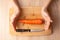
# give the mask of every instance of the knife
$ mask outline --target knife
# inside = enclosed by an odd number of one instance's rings
[[[16,32],[40,32],[45,30],[39,29],[16,29]]]

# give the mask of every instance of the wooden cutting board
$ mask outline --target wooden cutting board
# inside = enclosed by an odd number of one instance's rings
[[[50,0],[33,0],[33,2],[29,0],[28,0],[28,3],[27,3],[27,0],[19,0],[19,2],[20,4],[23,4],[23,5],[21,5],[21,7],[23,9],[23,15],[22,16],[26,16],[26,18],[31,18],[32,19],[32,18],[39,18],[39,17],[42,18],[41,14],[40,14],[42,10],[45,11],[43,9],[46,8],[48,5],[49,4]],[[48,30],[45,30],[41,32],[17,32],[14,30],[14,27],[13,27],[12,22],[13,20],[12,20],[14,17],[12,16],[17,15],[18,11],[20,12],[20,14],[22,14],[21,12],[21,10],[18,10],[19,8],[17,8],[16,4],[14,2],[13,0],[11,0],[10,4],[11,3],[10,6],[12,6],[12,7],[10,7],[10,12],[9,12],[9,15],[10,15],[10,23],[9,24],[10,24],[10,33],[14,35],[22,35],[23,36],[23,35],[29,35],[32,36],[32,35],[48,35],[48,34],[51,34],[51,29],[50,28]],[[44,29],[43,25],[42,27],[40,27],[41,25],[36,25],[34,26],[35,25],[31,26],[31,25],[24,25],[24,26],[20,26],[20,28],[26,28],[26,29],[36,29],[37,28],[37,29]],[[35,15],[37,15],[36,17],[34,17],[32,16],[33,12]],[[39,27],[35,27],[35,26],[39,26]],[[27,27],[30,26],[29,28]],[[23,3],[25,3],[24,5]],[[24,6],[26,4],[26,6]],[[17,29],[18,29],[18,26]],[[23,1],[25,1],[23,2]],[[39,6],[39,5],[41,5]],[[31,8],[29,9],[29,8]],[[33,10],[33,9],[35,9]],[[28,14],[28,13],[30,13]],[[22,2],[22,3],[21,3]],[[26,14],[27,13],[27,14]],[[38,14],[38,15],[37,15]]]

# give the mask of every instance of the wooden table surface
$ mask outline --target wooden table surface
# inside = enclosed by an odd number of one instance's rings
[[[0,1],[0,8],[1,10],[0,10],[0,40],[60,40],[60,0],[52,0],[49,6],[48,6],[48,10],[53,21],[53,23],[51,24],[51,27],[53,27],[53,34],[50,35],[49,36],[12,36],[9,34],[9,27],[8,27],[9,26],[8,23],[10,23],[8,22],[9,15],[7,11],[8,11],[7,5],[8,6],[8,0],[2,0],[2,1]],[[3,17],[3,20],[2,20]],[[7,10],[6,9],[7,9]],[[4,12],[3,12],[4,11]],[[3,14],[4,14],[4,15]],[[2,21],[2,22],[1,22]]]

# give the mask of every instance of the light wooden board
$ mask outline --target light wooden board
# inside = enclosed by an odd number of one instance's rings
[[[19,1],[20,4],[20,6],[19,6],[22,9],[22,11],[21,10],[19,10],[21,12],[18,14],[17,20],[18,18],[21,18],[22,15],[22,19],[40,19],[40,18],[44,20],[42,16],[42,9],[44,11],[43,8],[44,8],[49,5],[48,4],[49,4],[50,0],[48,1],[48,0],[46,0],[47,1],[47,3],[44,2],[44,0],[33,0],[33,2],[31,0],[28,0],[28,1],[25,0],[25,1],[22,0]],[[15,24],[16,25],[16,29],[33,29],[34,30],[34,29],[38,29],[38,30],[43,29],[44,31],[41,31],[41,32],[20,32],[19,34],[18,32],[15,32],[15,30],[14,30],[13,26],[14,27],[11,22],[11,18],[13,17],[12,14],[14,14],[14,17],[16,13],[14,13],[14,8],[10,8],[10,13],[9,14],[10,14],[10,27],[11,27],[10,29],[12,34],[16,34],[16,35],[48,35],[48,34],[51,34],[51,29],[50,28],[48,30],[44,30],[46,28],[44,27],[45,23],[40,25],[31,25],[29,24],[29,25],[25,24],[24,25],[22,24],[21,23],[19,24],[17,23],[18,25]],[[31,2],[28,3],[28,1],[31,1]],[[27,2],[28,4],[24,3]],[[21,4],[20,1],[22,2]],[[37,1],[38,3],[36,3]],[[31,4],[32,2],[33,4]],[[15,20],[15,19],[12,19]],[[33,15],[33,14],[35,14]],[[14,2],[14,1],[13,2]],[[45,4],[44,4],[45,3]],[[37,4],[37,5],[36,5]],[[18,7],[18,6],[17,6]],[[21,24],[21,25],[20,25]],[[11,28],[12,28],[12,29]],[[13,30],[14,30],[14,31]]]

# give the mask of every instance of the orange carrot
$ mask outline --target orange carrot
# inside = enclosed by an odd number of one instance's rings
[[[43,20],[41,19],[20,19],[19,21],[20,23],[31,24],[42,24],[43,22]]]

